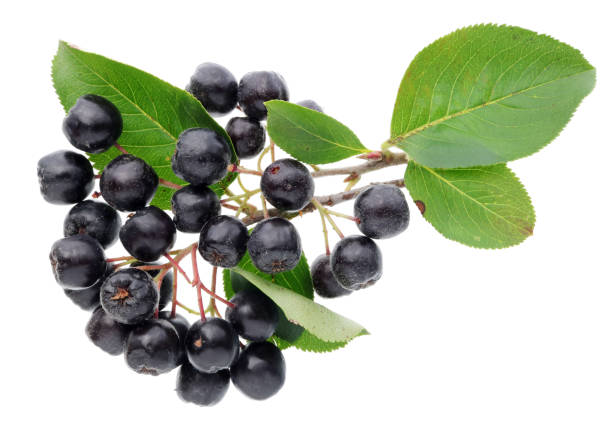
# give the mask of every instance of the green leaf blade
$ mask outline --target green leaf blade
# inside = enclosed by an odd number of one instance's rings
[[[433,169],[411,161],[407,166],[404,183],[426,219],[445,237],[476,248],[504,248],[518,244],[534,233],[535,213],[528,195],[521,183],[507,166],[499,164],[490,166],[453,169]]]
[[[349,128],[332,118],[322,113],[290,103],[278,100],[265,102],[268,111],[267,128],[271,139],[285,151],[298,160],[312,164],[322,164],[334,162],[353,156],[369,152]]]
[[[593,89],[595,82],[595,69],[587,62],[579,51],[550,37],[516,27],[481,25],[458,30],[436,41],[419,53],[408,68],[400,86],[392,120],[390,144],[396,144],[420,164],[436,168],[452,168],[501,163],[527,156],[539,150],[555,138],[567,123],[583,98]]]

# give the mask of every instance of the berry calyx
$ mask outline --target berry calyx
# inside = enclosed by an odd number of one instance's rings
[[[226,124],[226,130],[232,141],[237,155],[239,159],[248,159],[257,156],[263,149],[265,144],[266,136],[265,130],[259,121],[246,117],[234,117]]]
[[[354,235],[343,238],[339,241],[334,248],[331,254],[331,268],[334,276],[340,285],[349,290],[358,290],[373,285],[382,275],[382,255],[380,250],[374,241],[366,236],[358,235]]]
[[[266,273],[274,274],[290,270],[296,267],[302,255],[301,239],[297,230],[291,222],[281,217],[273,217],[262,221],[254,228],[247,244],[247,248],[252,261],[258,269]]]
[[[273,344],[269,342],[251,342],[242,351],[237,361],[231,368],[231,378],[233,383],[239,390],[252,399],[261,400],[269,398],[277,393],[283,386],[285,379],[286,367],[284,358],[280,350]]]
[[[211,218],[219,215],[221,207],[219,198],[212,190],[205,186],[197,186],[189,185],[180,189],[173,194],[171,201],[172,210],[176,227],[180,232],[195,233],[200,232],[205,223]]]
[[[138,211],[130,218],[125,223],[120,231],[120,240],[124,247],[132,256],[141,261],[150,262],[155,261],[172,248],[176,239],[176,228],[171,218],[162,210],[154,206],[149,206]]]
[[[315,187],[313,178],[307,168],[300,162],[290,158],[278,160],[270,164],[265,170],[261,178],[260,185],[262,193],[266,199],[270,203],[280,210],[291,211],[298,211],[305,207],[311,200],[314,194]]]
[[[87,158],[80,154],[70,151],[60,150],[47,155],[43,157],[38,161],[37,170],[40,192],[46,201],[55,204],[70,204],[79,202],[86,198],[92,190],[94,186],[94,175],[92,166]]]
[[[201,256],[212,265],[227,268],[235,267],[240,261],[246,252],[249,239],[248,231],[245,225],[238,219],[224,215],[220,215],[212,218],[203,227],[199,238],[198,249]]]
[[[105,98],[94,94],[86,94],[77,99],[76,103],[69,111],[63,122],[63,130],[70,143],[78,149],[90,153],[101,153],[109,149],[118,139],[122,132],[123,124],[121,114],[115,105]]]
[[[105,280],[114,270],[113,264],[107,263],[106,270],[102,277],[98,279],[95,283],[87,288],[76,290],[64,289],[65,295],[75,304],[85,311],[91,311],[100,306],[100,290],[102,285]]]
[[[151,318],[153,315],[158,305],[159,295],[156,285],[148,274],[141,270],[134,268],[128,268],[116,271],[107,278],[101,287],[100,296],[101,305],[108,314],[116,321],[125,324],[137,324]]]
[[[301,106],[318,112],[323,113],[323,109],[322,108],[319,104],[312,100],[307,99],[307,100],[300,101],[296,103],[296,104]]]
[[[103,308],[98,306],[91,316],[86,326],[85,332],[89,339],[98,347],[109,354],[115,356],[123,353],[125,342],[132,328],[131,326],[119,323],[104,311]]]
[[[135,211],[144,208],[152,199],[159,183],[159,179],[152,167],[148,165],[145,161],[130,154],[123,154],[112,160],[104,169],[101,175],[100,182],[100,191],[106,202],[119,211]]]
[[[66,237],[81,234],[86,234],[97,240],[104,248],[111,246],[118,238],[121,225],[121,219],[117,211],[105,203],[89,200],[85,200],[75,205],[69,212],[64,221],[64,236]]]
[[[177,367],[180,353],[180,340],[177,331],[170,322],[162,319],[152,319],[145,322],[134,327],[127,338],[125,345],[125,361],[130,368],[138,373],[156,376],[168,372]]]
[[[289,92],[286,83],[282,76],[275,72],[269,71],[256,71],[247,73],[243,76],[239,83],[238,90],[238,102],[243,112],[249,117],[259,121],[265,119],[267,115],[267,110],[263,102],[276,99],[288,101],[289,97]]]
[[[49,256],[53,272],[56,280],[63,288],[75,290],[85,289],[91,286],[105,274],[107,265],[103,248],[96,240],[87,235],[75,235],[75,236],[64,238],[57,241],[53,244]]]
[[[230,323],[220,318],[212,318],[205,320],[200,320],[191,325],[186,335],[185,344],[189,362],[198,370],[207,373],[212,373],[229,367],[235,355],[239,343],[238,336],[234,330]]]
[[[191,78],[186,90],[202,103],[203,107],[213,116],[223,115],[233,110],[237,104],[237,90],[238,86],[235,76],[226,68],[217,64],[208,62],[199,65]]]
[[[404,195],[398,187],[390,185],[374,185],[362,191],[355,200],[354,207],[354,216],[359,220],[357,223],[359,230],[365,235],[374,239],[385,239],[395,236],[407,229],[409,222],[409,208]]]
[[[230,372],[227,368],[213,373],[207,373],[199,371],[192,365],[187,362],[180,367],[177,377],[176,384],[176,391],[179,397],[184,401],[192,403],[201,406],[211,406],[216,404],[221,401],[229,389]]]
[[[226,309],[225,317],[230,323],[238,334],[247,340],[256,341],[262,341],[266,340],[273,335],[278,324],[279,318],[279,311],[277,306],[271,299],[261,292],[257,290],[244,290],[234,295],[230,301],[235,305]]]
[[[313,287],[318,295],[325,298],[334,298],[351,294],[352,291],[341,286],[333,275],[331,268],[330,256],[325,254],[317,257],[313,262],[310,269],[313,282]]]

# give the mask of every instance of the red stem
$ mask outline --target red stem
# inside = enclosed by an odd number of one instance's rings
[[[173,267],[173,289],[172,306],[171,313],[170,317],[173,318],[176,316],[177,298],[178,273],[177,269]]]
[[[117,143],[114,144],[117,149],[124,154],[129,154],[127,150],[125,150],[122,146]]]
[[[194,246],[191,253],[193,273],[194,277],[194,282],[197,286],[197,292],[198,304],[201,318],[204,322],[206,319],[205,310],[203,302],[202,293],[201,291],[202,287],[200,286],[201,282],[199,276],[199,272],[197,262],[197,258],[196,247]]]
[[[181,189],[183,186],[161,178],[159,178],[159,184],[165,187],[171,188],[174,189]]]

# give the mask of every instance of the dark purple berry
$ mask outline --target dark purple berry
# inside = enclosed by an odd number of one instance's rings
[[[233,110],[237,104],[237,89],[238,85],[236,79],[231,72],[224,67],[220,65],[212,63],[203,63],[198,66],[194,74],[191,78],[186,90],[199,100],[207,111],[214,116],[226,114]]]
[[[226,311],[225,317],[230,323],[238,334],[244,338],[251,341],[262,341],[266,340],[273,335],[278,324],[279,320],[279,311],[277,306],[271,299],[261,292],[257,290],[245,290],[238,293],[232,297],[231,301],[235,307],[228,307]]]
[[[346,289],[340,285],[333,275],[331,268],[330,257],[329,255],[321,255],[315,259],[311,266],[311,276],[313,281],[313,285],[315,290],[319,296],[327,298],[332,298],[351,294],[351,290]]]
[[[152,319],[144,322],[134,327],[127,338],[124,353],[126,363],[133,370],[139,373],[152,375],[156,376],[170,371],[178,366],[180,351],[180,340],[177,331],[170,322],[162,319]]]
[[[258,400],[263,400],[269,398],[278,392],[283,386],[285,379],[286,367],[284,358],[280,350],[273,344],[269,342],[252,342],[247,345],[240,355],[236,363],[231,368],[231,379],[235,386],[242,392],[249,397]]]
[[[201,372],[187,362],[180,367],[177,377],[176,386],[177,395],[183,400],[201,406],[210,406],[214,405],[223,399],[229,388],[230,372],[226,369],[211,373]]]
[[[263,272],[272,274],[287,271],[296,267],[301,257],[302,251],[301,240],[297,230],[291,222],[281,217],[273,217],[262,221],[253,229],[247,245],[250,257],[256,267]]]
[[[263,127],[259,121],[246,117],[234,117],[226,124],[226,130],[232,141],[237,155],[239,159],[248,159],[257,156],[264,148],[266,137],[266,133]]]
[[[373,285],[382,275],[382,255],[380,250],[374,241],[366,236],[358,235],[353,235],[341,239],[336,245],[331,254],[331,268],[334,276],[340,285],[350,290],[358,290]]]
[[[107,265],[104,251],[100,244],[94,239],[87,235],[75,235],[75,236],[64,238],[57,241],[53,244],[49,257],[54,275],[56,280],[63,288],[76,290],[85,289],[91,286],[105,274]]]
[[[162,210],[154,206],[149,206],[138,211],[130,218],[125,223],[121,229],[120,234],[120,240],[124,247],[132,256],[141,261],[150,262],[155,261],[172,248],[176,239],[176,228],[171,218]]]
[[[119,355],[123,352],[125,341],[130,332],[132,327],[128,325],[122,324],[116,321],[103,310],[102,307],[98,307],[92,314],[86,326],[86,334],[93,343],[104,351],[114,356]]]
[[[180,347],[178,357],[178,365],[185,363],[187,360],[185,350],[185,341],[187,332],[191,324],[182,316],[176,313],[173,318],[170,311],[163,311],[158,314],[159,319],[167,320],[175,329],[179,337],[179,341]]]
[[[174,193],[171,200],[172,210],[174,214],[174,222],[178,230],[182,232],[192,233],[196,233],[200,232],[205,223],[211,218],[219,215],[221,208],[219,198],[212,190],[205,186],[197,186],[189,185],[180,189]]]
[[[86,234],[97,240],[104,248],[111,246],[118,238],[121,225],[121,219],[117,211],[105,203],[89,200],[85,200],[75,205],[69,212],[64,221],[64,236],[66,237],[81,234]]]
[[[319,104],[312,100],[305,100],[301,101],[296,103],[296,104],[301,106],[318,112],[323,113],[323,109],[322,108]]]
[[[229,268],[236,266],[244,255],[246,251],[249,238],[248,231],[245,225],[239,220],[233,217],[224,215],[220,215],[209,220],[202,229],[199,239],[198,249],[202,257],[214,266]]]
[[[100,297],[101,304],[105,311],[116,321],[125,324],[138,324],[152,317],[158,304],[159,298],[159,294],[156,286],[150,276],[143,271],[135,268],[128,268],[119,270],[110,275],[102,285]]]
[[[191,325],[187,333],[185,342],[188,360],[194,367],[200,371],[208,373],[212,373],[229,367],[235,355],[236,349],[239,345],[239,341],[238,336],[232,327],[230,323],[220,318],[211,318],[206,320],[200,320]]]
[[[354,204],[354,215],[358,220],[358,227],[363,234],[374,239],[383,239],[393,237],[404,231],[408,227],[409,221],[409,208],[404,195],[398,187],[391,185],[374,185],[362,191],[357,197]]]
[[[161,287],[157,289],[159,289],[159,294],[160,294],[158,307],[160,311],[165,308],[167,304],[171,302],[173,295],[173,276],[171,272],[167,272],[164,276],[161,283]],[[163,263],[157,262],[147,263],[138,261],[130,264],[131,267],[145,266],[158,265]],[[154,270],[144,270],[154,281],[157,285],[156,277],[161,271],[156,269]]]
[[[152,199],[156,191],[159,181],[158,176],[151,166],[141,159],[129,154],[126,154],[115,157],[104,169],[100,179],[100,191],[105,201],[118,210],[123,211],[135,211],[144,208]]]
[[[70,151],[60,150],[45,156],[38,161],[37,172],[39,182],[40,192],[46,201],[55,204],[70,204],[79,202],[86,198],[92,190],[94,186],[94,175],[92,166],[87,158],[80,154]]]
[[[69,298],[78,306],[82,309],[87,311],[91,311],[99,306],[100,306],[100,289],[105,279],[114,271],[113,264],[107,263],[106,271],[103,276],[92,285],[87,288],[78,290],[71,290],[65,289],[64,291],[65,295]]]
[[[288,158],[278,160],[270,164],[264,171],[261,179],[260,186],[263,194],[267,201],[280,210],[291,211],[298,211],[305,207],[311,200],[314,194],[314,180],[306,167],[301,163],[293,159]]]
[[[277,99],[287,101],[289,98],[289,92],[286,83],[282,76],[275,72],[269,71],[257,71],[250,72],[243,76],[238,87],[238,102],[242,110],[247,116],[257,120],[262,120],[266,118],[267,112],[264,102]]]

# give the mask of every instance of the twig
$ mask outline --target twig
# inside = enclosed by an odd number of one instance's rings
[[[391,166],[405,164],[409,161],[407,157],[404,153],[389,153],[379,160],[373,160],[365,162],[359,165],[345,167],[324,169],[320,169],[311,173],[314,178],[337,175],[349,175],[358,176],[365,173],[385,168]]]

